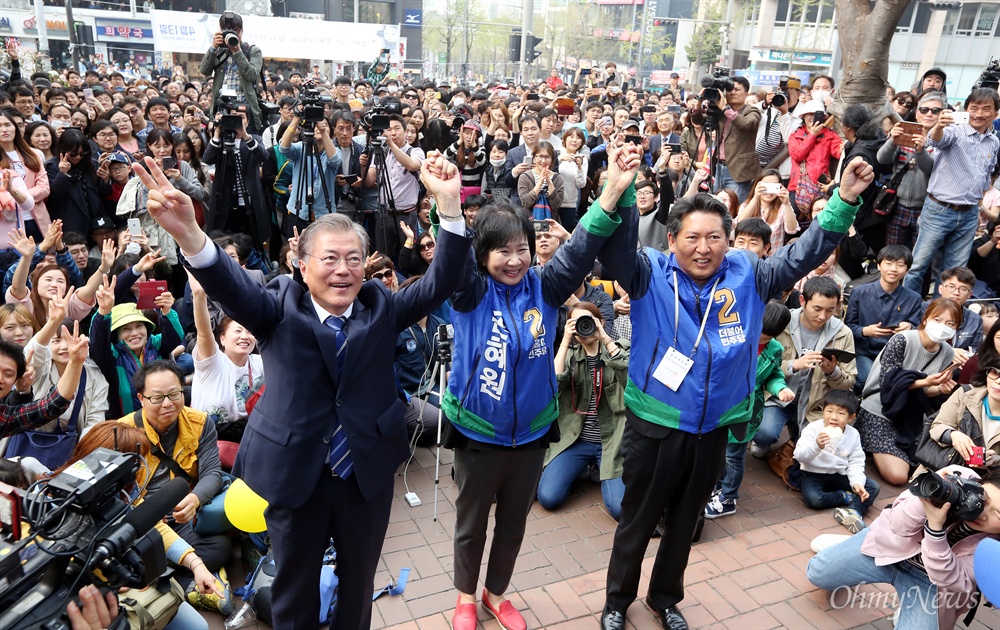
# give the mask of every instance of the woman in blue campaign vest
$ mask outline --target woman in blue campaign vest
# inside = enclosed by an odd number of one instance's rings
[[[543,268],[531,268],[535,239],[531,220],[523,210],[506,204],[483,207],[476,220],[477,233],[473,245],[475,261],[469,261],[463,286],[452,298],[455,333],[454,361],[442,406],[450,422],[446,445],[455,449],[454,476],[459,489],[455,537],[454,584],[459,593],[453,623],[455,630],[474,630],[477,626],[476,591],[486,539],[489,512],[496,497],[495,528],[482,598],[484,607],[508,630],[525,629],[523,617],[502,594],[507,590],[524,533],[526,520],[538,484],[551,427],[558,414],[556,377],[553,362],[558,310],[591,270],[598,250],[620,222],[616,210],[630,211],[635,197],[632,181],[641,161],[641,150],[631,145],[614,147],[609,152],[609,179],[600,197],[591,207],[570,239]]]

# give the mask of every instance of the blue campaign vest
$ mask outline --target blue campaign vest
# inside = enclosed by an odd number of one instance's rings
[[[668,255],[646,247],[643,251],[650,261],[651,271],[649,291],[640,298],[631,300],[632,343],[629,370],[630,381],[642,394],[656,400],[649,405],[630,405],[633,411],[644,409],[637,414],[651,422],[693,433],[703,433],[715,429],[724,414],[738,404],[752,405],[751,393],[755,386],[757,347],[761,333],[764,304],[757,292],[754,270],[747,256],[740,252],[729,253],[716,275],[700,287],[681,271],[673,254]],[[673,343],[676,331],[677,351],[694,359],[694,364],[676,392],[653,377],[653,372]],[[706,308],[710,309],[704,335],[695,355],[691,355]],[[681,323],[675,324],[675,296],[673,276],[676,271]],[[669,413],[646,417],[657,404],[670,407]],[[718,283],[712,295],[712,288],[717,279]]]
[[[459,431],[471,439],[506,446],[526,444],[542,436],[557,416],[556,398],[557,384],[554,369],[554,343],[559,311],[543,301],[541,277],[532,269],[517,286],[509,287],[488,278],[488,287],[483,298],[472,312],[454,311],[452,319],[456,339],[448,389],[458,402],[457,409],[445,400],[445,409],[449,418]]]

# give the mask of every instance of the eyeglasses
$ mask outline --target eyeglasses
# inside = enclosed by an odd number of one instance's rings
[[[138,396],[145,399],[152,404],[157,405],[162,404],[166,398],[174,402],[182,400],[184,396],[184,392],[181,390],[176,390],[165,394],[156,394],[152,396],[146,396],[142,394],[138,394]]]
[[[306,256],[316,258],[329,270],[333,271],[339,268],[342,262],[346,263],[347,267],[352,270],[356,270],[362,267],[364,262],[361,256],[354,255],[343,258],[332,255],[321,257],[317,257],[310,254],[303,254]]]
[[[951,292],[961,295],[971,294],[972,291],[969,287],[952,284],[944,284],[946,285],[941,285],[940,289],[947,289]]]
[[[90,151],[76,151],[68,154],[69,157],[76,158],[83,157],[87,155],[89,155]]]
[[[416,99],[417,97],[417,95],[416,94],[408,93],[406,94],[404,94],[404,98],[411,99]]]
[[[636,195],[645,197],[646,196],[655,196],[655,191],[654,191],[650,189],[646,189],[642,190],[636,191]]]
[[[380,272],[376,272],[371,275],[372,279],[376,279],[382,281],[383,281],[391,277],[394,273],[394,271],[390,269],[387,269]]]
[[[1000,379],[1000,368],[992,367],[988,367],[990,368],[986,368],[986,377],[991,380],[995,380]]]
[[[117,133],[109,131],[110,132],[103,132],[96,134],[96,138],[107,139],[117,138]]]
[[[914,103],[913,101],[905,97],[901,97],[896,99],[896,102],[907,107],[913,107]]]
[[[933,107],[921,107],[917,109],[919,113],[924,114],[933,113],[931,114],[937,115],[941,113],[944,109],[939,107],[931,108]]]
[[[419,250],[422,251],[427,251],[435,248],[435,244],[433,241],[429,241],[424,243],[420,245]]]

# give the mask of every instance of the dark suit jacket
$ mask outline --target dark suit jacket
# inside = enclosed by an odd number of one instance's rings
[[[245,141],[240,143],[239,151],[242,168],[241,177],[249,198],[246,202],[245,211],[253,213],[253,232],[249,228],[249,221],[245,221],[243,217],[232,217],[251,237],[258,248],[270,238],[270,225],[260,169],[266,160],[267,152],[259,136],[252,135],[256,143],[252,152]],[[205,230],[209,232],[218,229],[232,231],[230,212],[237,204],[234,172],[225,173],[225,183],[219,176],[222,169],[217,166],[216,177],[212,185],[212,191],[207,208]],[[211,140],[206,147],[203,162],[209,165],[220,165],[224,159],[222,146]],[[235,162],[231,162],[230,170],[235,171]]]
[[[649,152],[652,156],[654,163],[659,159],[663,144],[663,137],[660,133],[651,137],[649,143]],[[666,141],[666,144],[680,144],[680,136],[674,132],[671,132]]]
[[[262,288],[220,250],[217,263],[207,268],[191,269],[211,298],[221,303],[226,313],[245,326],[257,337],[266,371],[266,391],[252,411],[233,471],[273,506],[293,509],[303,506],[313,492],[328,459],[335,415],[345,428],[354,464],[354,473],[363,496],[368,500],[392,485],[395,469],[410,455],[403,416],[406,408],[397,395],[393,367],[397,334],[433,310],[458,288],[463,276],[454,272],[465,264],[472,238],[441,231],[433,264],[421,280],[392,295],[379,280],[364,282],[346,326],[348,345],[343,371],[338,378],[334,332],[319,320],[307,288],[281,275]]]
[[[739,182],[747,182],[755,178],[760,173],[761,169],[755,148],[757,129],[762,116],[761,111],[752,105],[745,105],[740,111],[738,117],[729,125],[724,137],[725,157],[726,165],[733,180]],[[720,115],[719,125],[724,125],[725,117]]]

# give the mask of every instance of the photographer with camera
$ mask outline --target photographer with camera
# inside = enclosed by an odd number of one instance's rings
[[[395,207],[389,208],[390,212],[379,212],[376,217],[375,241],[377,250],[386,254],[393,258],[397,256],[401,241],[398,224],[401,219],[413,228],[417,225],[416,209],[419,195],[419,185],[418,174],[425,156],[424,151],[419,147],[409,145],[405,140],[405,121],[401,115],[393,113],[388,116],[388,128],[382,134],[386,150],[385,157],[385,175]],[[379,173],[378,166],[374,162],[368,171],[366,184],[371,187],[377,184]],[[389,199],[384,189],[380,189],[379,196],[380,205],[389,203]]]
[[[233,107],[229,116],[239,116],[239,128],[231,131],[222,128],[227,125],[220,124],[216,126],[214,136],[207,146],[203,160],[204,164],[217,165],[206,216],[206,230],[220,229],[229,232],[243,232],[251,237],[255,247],[260,251],[271,235],[262,182],[259,173],[267,154],[260,137],[249,132],[248,108],[244,103]]]
[[[335,143],[340,152],[341,159],[340,168],[336,177],[336,185],[335,196],[337,212],[345,214],[358,223],[366,226],[371,235],[374,231],[374,222],[368,220],[370,214],[377,210],[378,196],[376,188],[367,184],[362,176],[369,163],[370,156],[365,152],[365,145],[353,139],[357,129],[355,120],[351,114],[337,109],[330,120],[333,127],[333,134]]]
[[[219,95],[224,88],[235,91],[238,100],[244,100],[249,104],[250,120],[248,127],[254,133],[258,133],[264,128],[256,93],[259,84],[262,65],[262,53],[259,47],[242,42],[243,26],[242,16],[227,10],[219,18],[220,30],[214,34],[212,43],[200,65],[200,72],[204,77],[213,76],[212,90],[213,114],[217,111]]]
[[[561,438],[548,446],[537,493],[540,504],[547,510],[555,510],[563,503],[573,482],[590,465],[596,465],[601,483],[602,498],[609,514],[617,521],[620,516],[623,493],[621,441],[625,425],[624,394],[627,378],[629,341],[615,340],[606,332],[605,323],[597,306],[587,302],[578,302],[569,312],[562,339],[554,360],[554,365],[559,385],[560,410],[557,422]]]
[[[841,589],[862,584],[891,584],[899,597],[899,617],[895,624],[896,628],[954,628],[961,617],[978,602],[976,577],[974,573],[974,553],[979,542],[985,539],[996,539],[1000,533],[1000,476],[992,472],[982,478],[967,468],[952,466],[938,472],[922,475],[867,527],[841,543],[823,550],[808,563],[807,576],[813,584],[836,595]]]
[[[282,221],[282,232],[287,237],[293,237],[293,228],[297,227],[300,232],[317,218],[335,211],[334,200],[329,196],[334,193],[337,175],[340,170],[342,160],[340,152],[329,135],[329,123],[323,118],[318,122],[302,122],[303,112],[301,108],[294,115],[279,143],[279,150],[292,164],[292,175],[291,198],[288,203],[288,213]],[[303,139],[292,143],[301,126]],[[313,154],[309,156],[307,145],[312,145]]]
[[[710,109],[720,113],[725,120],[719,119],[723,126],[718,132],[718,156],[716,160],[716,176],[715,189],[729,188],[735,191],[741,203],[747,199],[752,181],[759,175],[761,169],[755,150],[757,130],[763,113],[756,106],[745,104],[750,86],[749,81],[744,77],[724,77],[723,81],[728,80],[731,84],[724,97],[720,91],[718,100],[708,102]]]

